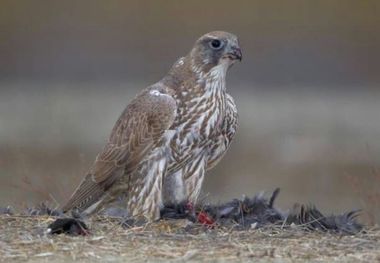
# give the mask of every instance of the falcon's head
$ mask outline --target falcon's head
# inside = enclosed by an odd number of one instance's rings
[[[223,64],[229,67],[233,64],[238,60],[241,61],[242,57],[242,53],[239,45],[238,38],[234,35],[230,33],[221,31],[215,31],[206,34],[197,40],[193,48],[190,53],[190,55],[195,66],[203,71],[207,71],[216,66]]]

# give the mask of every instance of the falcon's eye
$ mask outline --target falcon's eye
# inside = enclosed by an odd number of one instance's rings
[[[210,44],[211,48],[217,50],[221,48],[222,46],[222,42],[220,40],[216,39],[215,39],[211,41]]]

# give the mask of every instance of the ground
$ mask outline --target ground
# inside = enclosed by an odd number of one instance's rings
[[[269,261],[286,262],[322,261],[327,262],[339,261],[350,262],[366,261],[371,262],[380,261],[380,229],[374,228],[366,230],[354,236],[345,236],[316,231],[312,232],[305,231],[299,227],[284,229],[274,226],[261,229],[253,229],[246,231],[240,231],[217,227],[212,229],[201,226],[194,226],[186,220],[166,221],[125,229],[115,219],[95,217],[86,221],[91,229],[91,234],[84,236],[50,235],[46,233],[48,225],[56,219],[51,217],[41,216],[17,216],[1,215],[0,220],[0,262],[69,262],[73,261],[88,262],[142,262],[193,261],[220,262],[243,261],[265,262]]]

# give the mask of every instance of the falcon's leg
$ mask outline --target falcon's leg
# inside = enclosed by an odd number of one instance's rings
[[[164,179],[163,188],[163,202],[164,206],[168,207],[179,204],[186,201],[187,198],[183,175],[183,169],[181,169],[176,172],[172,174],[167,174]]]
[[[201,154],[196,157],[194,161],[190,163],[185,167],[183,171],[184,181],[186,192],[187,201],[194,205],[195,205],[199,196],[204,178],[204,176],[206,168],[206,159],[205,154]]]
[[[127,208],[131,216],[136,217],[143,217],[149,220],[156,220],[160,218],[160,210],[163,205],[162,198],[162,180],[167,167],[167,160],[163,150],[157,149],[156,151],[145,159],[134,173],[130,175],[129,184],[127,195]]]
[[[204,176],[206,163],[205,154],[198,154],[192,162],[187,164],[177,172],[171,174],[167,174],[164,179],[163,192],[164,207],[161,211],[162,218],[172,218],[170,219],[186,218],[192,221],[196,221],[195,208],[195,204],[199,196]]]
[[[163,202],[165,206],[170,207],[174,205],[182,205],[188,203],[195,204],[200,193],[201,188],[204,177],[206,162],[206,158],[204,152],[203,152],[195,156],[193,161],[188,163],[183,167],[179,170],[174,173],[166,175],[164,180],[163,191]]]

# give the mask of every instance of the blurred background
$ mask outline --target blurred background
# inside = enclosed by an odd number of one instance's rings
[[[11,205],[18,207],[30,206],[44,200],[59,204],[68,198],[106,141],[114,123],[123,109],[138,91],[161,79],[177,58],[186,54],[200,35],[213,30],[223,30],[232,32],[239,36],[243,52],[243,61],[232,68],[228,76],[228,90],[235,98],[240,114],[240,128],[231,148],[223,161],[207,176],[203,190],[204,196],[213,201],[224,201],[233,197],[250,196],[261,191],[272,192],[277,186],[282,189],[277,205],[286,210],[296,202],[315,204],[324,211],[336,213],[358,208],[364,209],[363,221],[380,222],[380,70],[380,2],[376,0],[260,1],[124,1],[120,0],[100,1],[22,1],[2,0],[0,4],[0,206]]]

